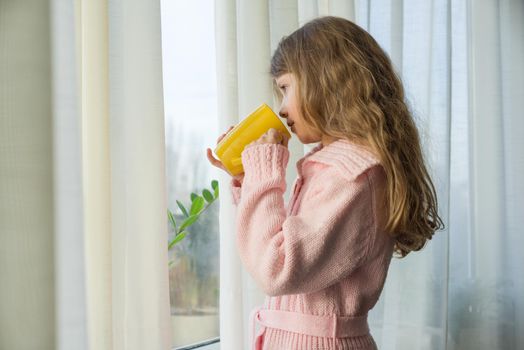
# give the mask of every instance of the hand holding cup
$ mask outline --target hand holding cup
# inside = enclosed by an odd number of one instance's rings
[[[207,147],[207,157],[210,163],[214,166],[227,172],[229,172],[227,170],[220,160],[214,157],[211,149]],[[230,127],[226,132],[219,136],[216,143],[217,143],[217,146],[223,138],[234,128],[234,126],[230,126]],[[234,179],[241,182],[244,177],[244,173],[241,173],[241,174],[233,176]]]

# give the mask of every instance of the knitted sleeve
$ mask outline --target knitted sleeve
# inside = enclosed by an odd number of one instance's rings
[[[309,293],[323,289],[345,277],[358,268],[367,254],[374,228],[374,217],[371,190],[366,176],[358,176],[351,181],[336,174],[332,169],[328,168],[313,179],[309,187],[309,195],[300,202],[300,209],[295,215],[287,216],[283,196],[286,187],[285,180],[285,169],[290,152],[282,145],[271,144],[255,145],[245,149],[242,154],[245,176],[241,189],[241,199],[238,204],[236,224],[237,230],[236,242],[240,257],[247,270],[266,294],[273,296],[288,294]]]

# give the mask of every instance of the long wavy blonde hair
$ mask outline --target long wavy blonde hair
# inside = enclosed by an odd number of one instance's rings
[[[425,165],[418,130],[404,98],[404,90],[400,79],[395,72],[388,56],[370,34],[357,25],[343,18],[329,16],[314,19],[281,40],[271,60],[271,74],[275,79],[285,73],[293,73],[299,89],[297,96],[304,121],[324,134],[343,139],[370,147],[379,158],[386,174],[387,212],[386,230],[395,240],[394,252],[400,257],[421,249],[437,230],[445,228],[438,214],[437,198],[435,189]]]

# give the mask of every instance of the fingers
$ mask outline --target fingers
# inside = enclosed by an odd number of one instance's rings
[[[265,139],[269,142],[277,144],[280,144],[286,147],[288,146],[289,137],[285,134],[276,129],[272,128],[268,130],[268,131],[264,136],[268,135]]]
[[[276,129],[272,128],[271,128],[258,139],[246,145],[246,148],[250,146],[255,145],[271,143],[276,144],[280,144],[286,147],[288,146],[289,137],[286,134],[282,133]]]
[[[287,147],[288,145],[289,137],[275,128],[270,128],[267,132],[262,135],[259,139],[252,142],[245,147],[250,145],[257,144],[270,143],[281,144]],[[235,127],[230,125],[230,128],[217,139],[217,144],[221,142],[221,140]]]
[[[210,148],[207,148],[207,157],[210,162],[212,165],[224,170],[226,170],[224,166],[221,162],[212,155],[212,152]]]
[[[276,143],[281,143],[283,138],[282,134],[277,130],[272,128],[272,129],[269,130],[270,134],[270,135],[275,142]]]
[[[220,136],[219,136],[217,140],[217,145],[229,132],[230,131],[234,128],[234,126],[230,126],[230,128],[224,133]]]
[[[213,155],[211,148],[207,148],[206,153],[208,159],[211,164],[216,167],[226,171],[227,173],[227,170],[220,160],[215,158]],[[217,138],[217,145],[234,127],[235,126],[230,126],[228,130]]]

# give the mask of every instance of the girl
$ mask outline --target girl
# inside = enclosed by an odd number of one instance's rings
[[[280,115],[303,144],[320,142],[314,149],[297,162],[297,177],[289,203],[285,209],[283,197],[286,188],[285,171],[289,155],[286,137],[273,128],[242,151],[244,174],[231,179],[231,189],[237,210],[237,246],[241,260],[261,289],[268,295],[264,307],[253,310],[250,327],[262,326],[256,337],[251,336],[253,349],[377,349],[369,330],[366,316],[376,303],[382,290],[393,253],[400,257],[421,249],[437,230],[445,227],[438,215],[436,193],[425,166],[418,133],[412,117],[405,103],[403,87],[387,55],[367,32],[349,20],[333,17],[323,17],[311,21],[281,40],[271,60],[271,74],[281,97]],[[208,160],[214,165],[224,169],[208,148]]]

